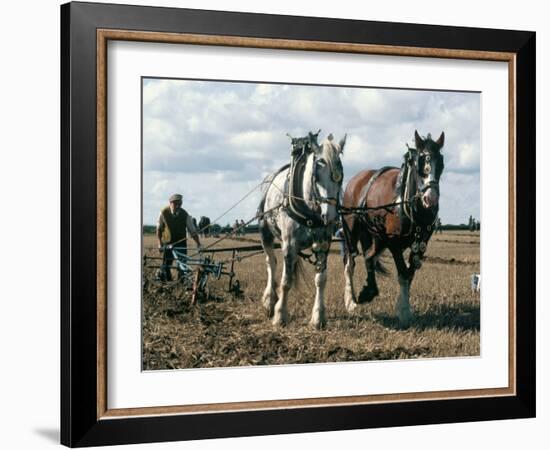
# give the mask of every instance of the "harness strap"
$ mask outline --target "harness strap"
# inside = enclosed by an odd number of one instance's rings
[[[265,189],[258,207],[256,216],[258,216],[263,215],[264,211],[265,204],[267,196],[267,193],[269,189]],[[269,183],[270,187],[273,183],[276,177],[282,172],[290,167],[290,164],[286,164],[283,166],[275,173],[269,178],[268,177]]]
[[[363,206],[368,206],[367,203],[368,194],[372,186],[377,179],[384,173],[392,169],[396,169],[396,167],[390,166],[384,166],[374,173],[374,174],[369,180],[365,186],[362,190],[361,197],[360,195],[361,200],[360,204]]]

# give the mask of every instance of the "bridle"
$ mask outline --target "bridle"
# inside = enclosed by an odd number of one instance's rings
[[[401,209],[405,216],[409,219],[410,225],[409,235],[413,230],[413,228],[419,228],[417,224],[418,220],[418,201],[420,201],[424,193],[431,189],[435,189],[439,196],[439,179],[441,172],[437,176],[425,183],[420,173],[427,177],[432,171],[432,157],[430,152],[426,150],[418,150],[415,148],[411,148],[407,145],[408,150],[404,157],[405,161],[403,169],[406,169],[406,176],[403,182],[405,185],[402,194],[403,203]],[[432,230],[438,216],[436,212],[434,215],[432,223],[426,225],[427,230]],[[412,193],[410,176],[413,176],[415,188]],[[422,160],[422,167],[420,167],[420,160]]]
[[[433,216],[433,219],[426,223],[419,220],[417,205],[421,200],[424,193],[431,189],[436,189],[439,196],[439,180],[442,169],[437,173],[435,177],[427,182],[424,182],[420,173],[427,177],[432,171],[432,157],[430,152],[426,150],[418,150],[407,146],[408,150],[404,157],[405,163],[402,170],[406,168],[407,172],[403,194],[401,210],[409,220],[409,229],[406,235],[414,234],[414,240],[411,245],[411,261],[417,270],[421,267],[425,252],[427,248],[427,243],[432,233],[438,217],[437,211]],[[415,187],[415,193],[409,192],[411,185],[409,177],[413,174]],[[421,158],[423,162],[420,168],[420,162]],[[444,164],[441,162],[436,163]]]
[[[405,155],[405,161],[408,166],[408,174],[414,173],[416,188],[415,195],[419,196],[430,189],[435,189],[439,195],[440,192],[439,183],[440,174],[427,182],[424,182],[423,178],[420,174],[421,171],[424,176],[428,176],[432,170],[432,157],[430,152],[426,150],[419,150],[408,147],[408,151]],[[419,163],[420,159],[423,159],[423,168],[419,167]],[[406,200],[410,200],[407,197]]]
[[[285,191],[285,203],[291,216],[300,223],[310,228],[318,228],[325,227],[331,224],[324,222],[318,213],[318,208],[323,204],[327,204],[337,208],[339,204],[339,197],[343,176],[343,169],[340,161],[337,168],[331,170],[331,180],[339,185],[337,196],[335,197],[324,196],[320,194],[318,187],[318,165],[328,165],[327,161],[323,158],[319,158],[313,148],[313,146],[317,146],[317,136],[319,132],[315,134],[311,133],[306,137],[294,138],[291,137],[292,148],[291,155],[291,161],[288,178],[289,189]],[[313,158],[310,183],[311,183],[311,192],[312,198],[308,199],[304,198],[302,193],[295,192],[295,186],[293,186],[296,170],[301,170],[300,165],[306,164],[306,160],[311,154]],[[304,210],[307,204],[313,204],[313,208],[307,205],[308,211]]]
[[[314,153],[313,158],[313,167],[311,179],[311,183],[312,187],[313,197],[312,201],[318,205],[318,206],[323,203],[327,204],[331,206],[338,207],[339,203],[339,195],[343,179],[343,168],[341,167],[341,163],[339,164],[338,171],[332,170],[330,176],[332,181],[340,186],[336,197],[327,197],[320,195],[317,185],[317,166],[320,164],[328,165],[328,163],[322,158],[317,159],[316,155]]]

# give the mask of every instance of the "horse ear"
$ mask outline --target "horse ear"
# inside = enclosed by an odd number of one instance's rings
[[[436,142],[439,146],[441,148],[443,147],[445,138],[444,132],[442,132],[440,136]]]
[[[415,130],[415,136],[414,134],[415,140],[415,145],[417,149],[422,149],[424,146],[424,142],[417,132],[417,130]]]
[[[345,134],[343,138],[340,140],[339,145],[340,149],[340,153],[344,153],[343,152],[347,137],[347,134]]]
[[[310,138],[314,138],[317,139],[321,131],[321,129],[320,129],[315,133],[314,133],[310,131],[309,130],[309,134]]]

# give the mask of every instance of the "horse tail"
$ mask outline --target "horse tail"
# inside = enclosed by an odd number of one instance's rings
[[[378,257],[375,264],[375,272],[381,275],[382,276],[388,276],[390,273],[387,269],[382,263]]]
[[[296,257],[295,268],[293,276],[293,284],[295,288],[299,288],[303,286],[303,283],[305,279],[306,274],[304,265],[301,257],[297,255]]]

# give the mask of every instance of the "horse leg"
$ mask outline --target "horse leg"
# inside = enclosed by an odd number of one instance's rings
[[[399,321],[400,327],[407,328],[410,326],[410,322],[413,316],[411,311],[409,298],[410,286],[414,273],[414,269],[411,271],[407,266],[404,259],[402,250],[399,248],[391,248],[390,250],[393,256],[396,266],[398,274],[398,280],[400,287],[400,292],[397,298],[395,311]]]
[[[352,312],[357,306],[357,302],[354,290],[353,278],[355,265],[355,256],[351,251],[346,251],[344,272],[346,285],[345,286],[345,291],[344,298],[345,306],[348,312]]]
[[[267,279],[267,283],[262,299],[262,304],[266,309],[268,313],[268,317],[272,319],[274,312],[274,307],[277,301],[276,286],[275,277],[277,261],[275,255],[274,250],[272,246],[266,246],[265,248],[267,268],[268,277]]]
[[[345,306],[348,312],[351,312],[357,308],[357,301],[355,293],[353,277],[355,268],[355,257],[357,253],[358,236],[356,232],[357,228],[352,226],[349,226],[345,244],[344,267],[344,272],[346,285],[345,286],[344,300]]]
[[[288,292],[290,289],[293,281],[294,271],[296,263],[296,256],[290,249],[288,243],[283,242],[282,250],[283,258],[283,269],[278,301],[275,303],[274,316],[272,322],[274,326],[283,326],[287,324],[288,320],[287,300],[288,296]]]
[[[262,244],[266,255],[267,275],[267,284],[262,299],[262,303],[268,313],[268,317],[272,319],[274,312],[274,306],[277,301],[275,275],[277,262],[273,246],[274,237],[269,230],[264,228],[261,231]]]
[[[326,325],[326,321],[324,301],[324,292],[326,284],[326,280],[327,276],[326,271],[327,266],[326,262],[327,254],[324,260],[321,271],[317,272],[315,275],[315,279],[316,293],[310,324],[317,329],[321,329]]]
[[[359,303],[371,302],[379,293],[376,281],[376,276],[375,274],[379,256],[381,249],[378,241],[372,238],[364,238],[361,240],[363,249],[368,248],[365,254],[365,265],[367,272],[367,280],[360,293],[359,298]]]

